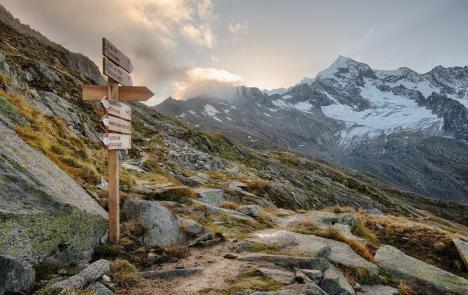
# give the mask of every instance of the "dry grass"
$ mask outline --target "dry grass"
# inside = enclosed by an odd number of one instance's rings
[[[246,273],[239,274],[239,276],[231,282],[229,282],[225,288],[221,289],[216,289],[208,288],[200,291],[200,294],[207,294],[228,295],[243,291],[248,289],[258,291],[275,291],[281,289],[284,285],[278,282],[274,281],[267,277],[259,276],[254,272]]]
[[[461,276],[467,276],[467,274],[460,257],[452,241],[453,234],[447,231],[436,228],[432,226],[410,220],[406,218],[386,215],[387,216],[380,216],[364,214],[359,214],[359,218],[368,230],[377,238],[380,243],[391,245],[396,247],[408,255]]]
[[[186,258],[190,256],[191,254],[189,249],[187,246],[179,245],[174,245],[176,246],[171,246],[164,249],[164,255],[170,260],[178,260]]]
[[[136,277],[138,271],[136,267],[132,264],[126,260],[121,259],[117,259],[112,262],[110,268],[109,274],[115,283],[121,286],[129,286],[134,285],[137,281],[137,275]]]
[[[29,126],[17,125],[15,129],[16,133],[31,146],[41,151],[63,170],[72,176],[82,184],[97,184],[100,180],[99,168],[103,172],[105,157],[104,149],[90,149],[86,144],[86,138],[77,136],[68,130],[68,128],[63,120],[54,116],[44,115],[26,103],[23,99],[0,90],[0,96],[7,98],[20,114],[29,122]]]
[[[222,206],[221,207],[226,209],[237,210],[240,206],[240,204],[236,202],[226,201],[222,204]]]
[[[398,290],[400,295],[414,295],[418,294],[414,291],[414,288],[407,284],[403,282],[401,282],[398,286]]]
[[[362,257],[372,262],[375,262],[373,256],[367,247],[361,243],[351,239],[349,239],[344,236],[336,230],[331,228],[325,228],[327,229],[317,227],[312,221],[303,221],[296,226],[292,231],[303,234],[307,234],[314,235],[343,242],[347,244]]]

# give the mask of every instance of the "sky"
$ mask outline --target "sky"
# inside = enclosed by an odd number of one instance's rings
[[[320,71],[327,68],[340,54],[365,63],[376,69],[395,69],[404,65],[419,72],[426,72],[437,65],[450,66],[468,66],[468,1],[460,0],[330,0],[326,1],[300,0],[159,0],[0,0],[2,4],[15,16],[50,39],[73,51],[83,53],[101,66],[101,38],[106,37],[130,57],[134,65],[132,75],[135,85],[146,85],[157,94],[147,104],[154,105],[171,96],[182,99],[209,92],[214,93],[235,85],[255,86],[261,89],[270,89],[293,86],[305,77],[313,78]]]

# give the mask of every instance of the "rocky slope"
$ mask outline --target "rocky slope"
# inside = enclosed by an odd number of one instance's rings
[[[214,133],[193,129],[142,104],[133,104],[133,150],[121,153],[122,239],[117,245],[107,244],[105,233],[107,197],[106,154],[99,140],[101,111],[97,102],[81,101],[81,84],[104,82],[96,66],[84,56],[72,53],[60,46],[29,33],[7,14],[1,14],[0,31],[0,200],[0,293],[37,291],[41,294],[57,294],[63,289],[87,289],[80,294],[112,294],[111,289],[119,294],[233,294],[238,291],[244,294],[306,294],[312,290],[326,294],[365,292],[366,288],[382,288],[394,291],[399,285],[417,290],[419,285],[429,284],[428,290],[463,290],[466,267],[451,238],[463,240],[467,233],[466,205],[434,200],[398,189],[373,177],[300,156],[280,149],[258,150]],[[393,274],[375,277],[379,270],[372,258],[383,243],[399,248],[409,255],[432,265],[428,276],[403,278]],[[266,235],[277,236],[285,246],[278,249],[257,240]],[[450,281],[435,285],[428,282],[446,272],[451,272]],[[379,260],[389,261],[388,272],[393,271],[390,261],[402,255],[390,255],[387,260],[380,250]],[[75,275],[89,259],[98,260]],[[361,265],[371,272],[360,272]],[[426,264],[419,265],[425,274]],[[276,272],[283,277],[278,283]],[[98,258],[110,259],[110,264]],[[277,255],[272,257],[258,252]]]
[[[169,98],[154,108],[168,115],[175,116],[188,123],[225,134],[254,146],[269,146],[273,144],[305,155],[317,157],[375,175],[405,189],[441,199],[467,203],[468,189],[466,177],[468,158],[467,149],[468,127],[467,104],[468,67],[445,68],[440,66],[423,75],[406,68],[391,71],[375,70],[365,64],[340,56],[330,67],[319,73],[315,79],[305,79],[300,83],[287,89],[265,92],[255,88],[237,87],[230,97],[196,97],[181,101]]]

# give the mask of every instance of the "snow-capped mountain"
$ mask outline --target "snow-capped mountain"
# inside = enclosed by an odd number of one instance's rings
[[[257,88],[237,87],[234,97],[196,97],[183,101],[168,99],[155,108],[161,112],[175,116],[195,126],[221,132],[250,144],[267,146],[275,144],[303,154],[318,157],[371,173],[407,189],[436,197],[450,199],[468,203],[468,181],[466,177],[468,168],[468,121],[467,116],[468,96],[468,67],[458,67],[446,68],[439,66],[427,73],[421,74],[404,67],[394,70],[374,70],[365,64],[340,56],[330,67],[322,71],[314,79],[306,78],[291,88],[269,91],[261,91]]]

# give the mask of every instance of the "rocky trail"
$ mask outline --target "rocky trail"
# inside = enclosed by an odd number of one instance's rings
[[[23,24],[0,5],[0,182],[0,294],[75,295],[148,294],[235,294],[239,295],[298,294],[467,294],[468,228],[468,206],[450,201],[437,200],[399,189],[374,177],[281,149],[267,149],[245,145],[219,134],[189,127],[140,103],[132,103],[132,150],[120,152],[121,238],[117,244],[108,243],[107,157],[100,141],[102,111],[98,103],[81,100],[82,84],[105,84],[97,65],[83,55],[71,52]]]

